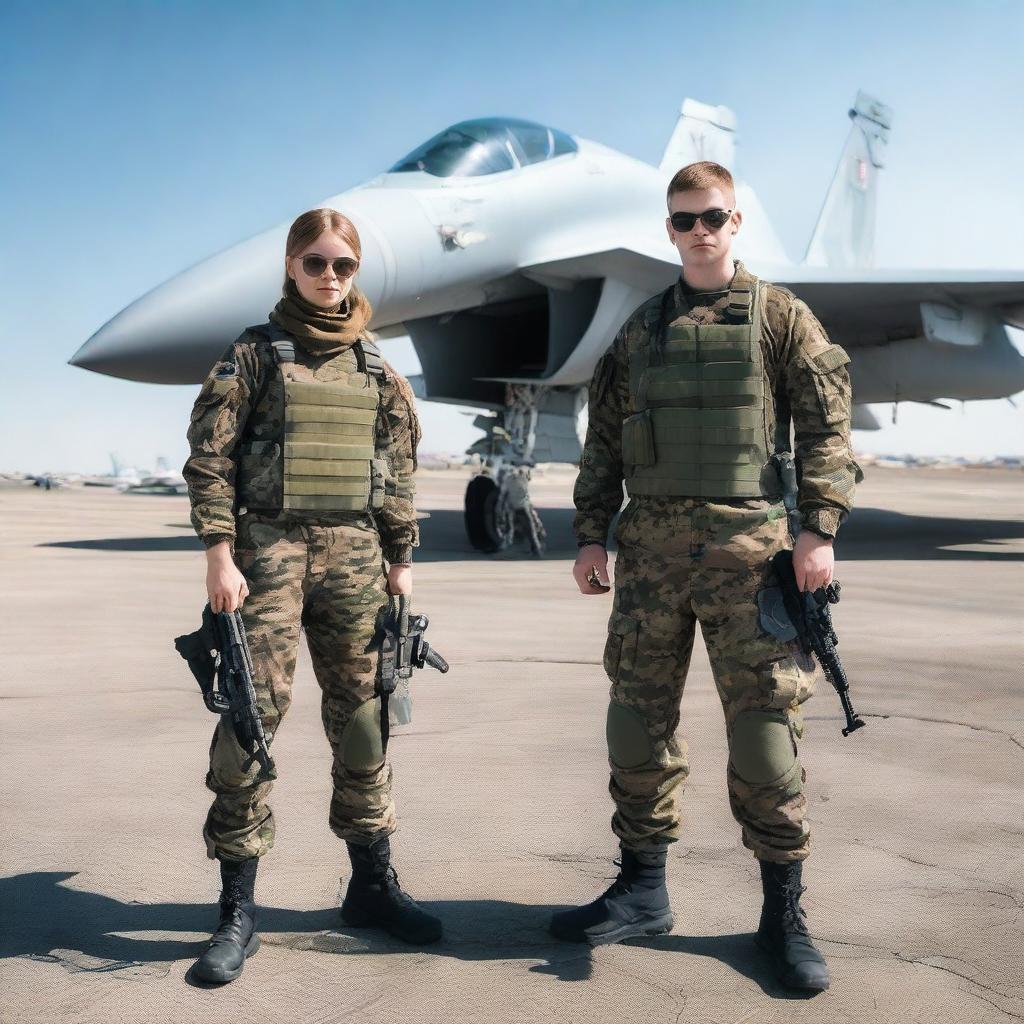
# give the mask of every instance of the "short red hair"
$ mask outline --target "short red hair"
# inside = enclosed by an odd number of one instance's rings
[[[673,195],[680,192],[704,190],[718,188],[727,193],[731,193],[735,202],[735,189],[733,177],[725,167],[712,161],[699,161],[685,166],[675,173],[668,186],[666,200],[670,201]]]

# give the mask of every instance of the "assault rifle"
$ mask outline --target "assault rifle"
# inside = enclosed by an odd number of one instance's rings
[[[783,550],[774,555],[771,561],[779,582],[786,613],[796,634],[796,639],[805,655],[815,654],[828,680],[838,693],[846,719],[846,727],[841,730],[844,736],[866,725],[853,709],[849,692],[849,683],[836,650],[839,641],[832,624],[829,605],[838,603],[840,595],[840,584],[834,581],[827,587],[812,592],[802,591],[798,587],[793,566],[791,550]]]
[[[229,718],[238,742],[249,757],[242,769],[247,772],[256,760],[260,765],[260,779],[273,780],[277,775],[262,724],[261,709],[257,703],[253,679],[253,663],[239,611],[214,613],[208,603],[204,609],[201,628],[196,632],[178,637],[174,641],[176,650],[186,660],[202,691],[204,702],[210,711]]]

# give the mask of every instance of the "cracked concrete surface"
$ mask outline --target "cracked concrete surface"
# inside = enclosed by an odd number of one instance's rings
[[[825,683],[808,706],[804,746],[814,851],[806,869],[808,922],[834,974],[830,992],[808,1001],[780,990],[750,940],[760,906],[756,865],[741,845],[726,803],[724,730],[705,653],[698,649],[682,710],[693,770],[682,807],[687,836],[670,851],[670,885],[677,928],[668,936],[593,950],[557,943],[544,930],[551,910],[596,896],[614,873],[603,743],[607,685],[599,667],[608,600],[577,597],[569,579],[571,473],[546,472],[536,488],[554,548],[547,560],[483,559],[465,550],[461,535],[462,473],[422,473],[424,547],[416,570],[417,606],[431,614],[431,640],[453,665],[449,676],[417,676],[413,725],[398,730],[392,746],[400,824],[393,843],[403,884],[446,920],[445,942],[413,950],[372,932],[344,930],[335,910],[346,873],[344,853],[328,829],[329,757],[307,654],[301,654],[293,706],[275,743],[278,844],[259,869],[262,946],[239,981],[221,991],[190,985],[188,971],[214,919],[217,879],[197,834],[208,802],[202,783],[212,720],[169,638],[193,627],[202,599],[202,554],[188,541],[186,504],[178,498],[136,498],[94,491],[1,490],[3,587],[0,743],[5,753],[0,864],[0,1022],[416,1022],[780,1022],[977,1024],[1024,1019],[1024,829],[1021,816],[1020,749],[1024,744],[1020,565],[1024,555],[1020,473],[874,471],[859,489],[860,506],[837,548],[844,596],[835,613],[843,659],[867,728],[844,740],[838,701]]]
[[[1012,743],[1024,750],[1024,742],[1016,734],[996,728],[947,719],[921,716],[877,714],[867,714],[861,717],[884,719],[897,718],[928,723],[953,725],[1006,737]]]

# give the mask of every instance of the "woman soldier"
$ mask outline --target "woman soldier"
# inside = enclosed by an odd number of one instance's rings
[[[353,870],[340,915],[349,926],[378,926],[411,943],[440,939],[442,922],[422,910],[400,887],[390,861],[389,837],[396,827],[390,768],[383,749],[377,681],[379,656],[374,636],[387,595],[411,593],[411,551],[419,541],[412,496],[419,430],[410,384],[382,360],[366,329],[372,307],[353,282],[362,250],[353,222],[330,208],[301,214],[292,225],[286,241],[284,294],[264,326],[247,329],[212,370],[196,400],[188,432],[191,453],[185,467],[194,526],[207,549],[207,590],[213,612],[240,609],[252,653],[256,690],[269,742],[290,705],[300,626],[304,628],[315,674],[322,691],[322,717],[333,755],[330,827],[347,845]],[[195,971],[202,979],[220,982],[234,980],[257,947],[254,884],[258,860],[274,843],[274,820],[267,800],[271,787],[240,746],[230,725],[221,719],[212,742],[207,787],[216,794],[203,830],[209,855],[221,862],[220,922]]]

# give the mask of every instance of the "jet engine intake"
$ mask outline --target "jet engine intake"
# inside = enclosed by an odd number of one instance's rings
[[[553,288],[524,281],[527,293],[513,299],[447,314],[405,321],[422,368],[424,395],[427,399],[495,409],[505,408],[507,381],[542,383],[562,366],[576,348],[591,323],[602,292],[603,279],[588,279]]]

